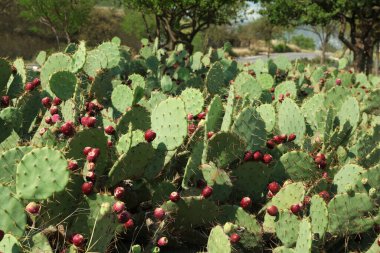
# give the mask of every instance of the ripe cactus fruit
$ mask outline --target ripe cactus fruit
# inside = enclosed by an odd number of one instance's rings
[[[122,199],[125,193],[125,191],[124,187],[116,187],[114,190],[114,197],[118,199]]]
[[[208,198],[212,195],[213,191],[213,189],[211,187],[207,186],[205,187],[204,187],[201,193],[201,194],[204,198]]]
[[[145,139],[148,143],[152,142],[156,137],[156,133],[153,130],[149,129],[145,132],[144,139],[145,137]]]
[[[82,185],[82,193],[86,195],[90,195],[92,193],[93,189],[93,183],[91,182],[84,182]]]
[[[299,214],[300,210],[301,212],[301,206],[298,204],[293,204],[292,206],[291,204],[290,210],[292,213],[296,215]]]
[[[277,182],[274,181],[269,184],[268,185],[268,189],[271,193],[275,194],[280,191],[281,187]]]
[[[252,204],[252,202],[251,198],[247,197],[243,197],[240,202],[240,206],[244,209],[245,209],[249,208]]]
[[[134,227],[134,223],[133,219],[129,218],[131,219],[126,220],[128,221],[124,223],[124,227],[127,229],[130,229]]]
[[[114,203],[113,206],[113,211],[116,213],[122,213],[120,212],[124,211],[125,207],[125,203],[120,201],[118,201]]]
[[[86,175],[86,180],[88,181],[95,182],[96,178],[96,175],[94,171],[89,171]]]
[[[197,117],[198,120],[201,120],[206,118],[206,112],[202,112],[198,114]]]
[[[53,115],[58,113],[58,111],[59,111],[57,106],[51,106],[49,110],[50,114]]]
[[[165,210],[163,208],[157,207],[159,208],[155,208],[154,213],[154,217],[158,220],[163,220],[165,216]]]
[[[321,191],[319,194],[320,197],[324,199],[325,203],[326,202],[330,201],[330,194],[326,191]]]
[[[78,168],[78,163],[74,160],[70,160],[68,163],[68,169],[71,171],[76,171]]]
[[[52,118],[48,116],[47,117],[46,116],[44,120],[45,122],[45,123],[49,124],[49,125],[53,123]]]
[[[169,199],[173,202],[178,202],[180,199],[181,198],[179,193],[177,192],[172,192],[169,197]]]
[[[39,86],[41,83],[40,79],[38,78],[34,78],[32,82],[32,85],[35,87]]]
[[[29,92],[30,91],[34,90],[35,88],[35,87],[31,82],[27,82],[29,83],[26,83],[25,87],[25,91]]]
[[[73,245],[77,246],[75,247],[79,247],[83,246],[85,240],[83,236],[84,235],[78,234],[76,234],[72,237],[71,241],[72,240]]]
[[[278,212],[278,208],[276,206],[272,205],[273,206],[269,206],[266,211],[267,211],[267,213],[271,216],[277,216]]]
[[[41,206],[35,202],[31,202],[29,203],[28,203],[25,209],[27,212],[33,215],[38,215],[40,211]]]
[[[247,151],[244,156],[244,158],[243,158],[245,162],[251,161],[253,159],[253,155],[252,151]]]
[[[283,139],[278,135],[277,135],[273,137],[273,141],[277,144],[281,144],[283,141]]]
[[[8,107],[10,104],[10,97],[8,96],[2,96],[0,102],[1,107]]]
[[[168,241],[167,237],[162,237],[158,239],[157,244],[159,247],[163,247],[167,245],[169,241]]]
[[[125,210],[121,211],[119,214],[118,212],[117,218],[119,222],[119,223],[123,223],[127,222],[130,218],[130,216],[129,212],[126,211]]]
[[[75,130],[73,123],[70,121],[66,122],[60,127],[60,132],[66,136],[72,136],[74,134]]]
[[[292,133],[290,134],[289,135],[287,141],[290,142],[295,140],[296,138],[296,134]]]
[[[253,154],[253,160],[256,161],[262,161],[263,157],[263,155],[261,151],[255,151]]]
[[[51,104],[51,100],[50,97],[45,97],[43,98],[42,98],[41,102],[44,107],[46,108],[50,108]]]
[[[188,127],[188,134],[191,135],[195,132],[196,128],[197,128],[195,124],[191,123],[193,124],[189,124]]]
[[[268,140],[266,143],[267,148],[272,149],[276,146],[276,144],[274,140]]]
[[[267,164],[271,163],[273,159],[272,155],[268,154],[264,154],[262,160],[265,164]]]
[[[214,134],[215,133],[211,131],[207,133],[207,138],[210,139]]]
[[[342,80],[338,78],[338,79],[335,80],[336,85],[340,86],[342,82]]]
[[[193,114],[189,113],[187,116],[188,121],[194,120],[192,119],[194,118]]]
[[[86,157],[87,161],[91,162],[95,162],[98,157],[99,157],[100,153],[100,149],[98,148],[92,148],[90,152],[88,153]]]
[[[104,129],[106,134],[111,135],[112,135],[116,132],[115,131],[114,127],[110,125],[110,126],[105,127],[105,129]]]
[[[52,103],[54,106],[57,106],[61,104],[62,102],[62,100],[60,98],[56,97],[54,97]]]
[[[239,242],[241,238],[237,233],[233,233],[229,238],[231,243],[237,243]]]
[[[61,121],[61,118],[59,114],[54,114],[53,116],[52,114],[51,121],[54,123],[56,123]]]
[[[88,154],[92,149],[92,147],[86,147],[83,149],[83,153],[86,157]]]

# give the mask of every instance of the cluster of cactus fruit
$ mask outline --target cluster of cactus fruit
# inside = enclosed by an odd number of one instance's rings
[[[380,252],[380,192],[380,78],[345,70],[346,61],[341,59],[339,68],[317,67],[290,62],[284,58],[241,65],[225,54],[229,47],[191,55],[180,44],[172,53],[158,48],[157,39],[153,44],[143,39],[139,55],[133,57],[129,48],[121,45],[118,37],[93,49],[86,48],[85,42],[69,45],[64,52],[48,55],[41,51],[36,60],[41,67],[37,70],[27,70],[22,59],[10,60],[0,59],[1,130],[0,135],[0,252],[134,252],[201,252],[218,253],[241,252],[344,252],[349,251],[375,253]]]

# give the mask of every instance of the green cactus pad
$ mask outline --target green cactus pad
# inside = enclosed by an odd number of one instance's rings
[[[0,241],[0,252],[8,253],[20,253],[24,252],[21,245],[15,237],[9,234],[5,234],[3,239],[4,240]]]
[[[201,174],[202,172],[203,177],[207,183],[207,185],[213,188],[213,193],[211,197],[213,200],[220,201],[224,201],[229,198],[229,196],[232,190],[232,184],[230,179],[227,173],[222,169],[220,169],[216,168],[214,164],[204,164],[200,166]]]
[[[285,247],[286,246],[282,246],[274,248],[272,252],[275,253],[295,253],[294,249]]]
[[[160,102],[161,102],[167,99],[168,98],[167,95],[159,91],[153,91],[151,94],[151,96],[148,102],[149,104],[149,108],[151,112]]]
[[[202,93],[200,90],[193,88],[188,88],[183,91],[179,97],[182,99],[185,104],[185,110],[187,114],[191,114],[196,115],[202,111],[204,105],[204,101]]]
[[[132,123],[132,126],[133,130],[139,129],[145,132],[146,130],[150,128],[151,122],[150,117],[151,119],[151,116],[149,112],[146,108],[139,106],[133,106],[127,110],[125,114],[121,117],[117,125],[117,132],[120,134],[126,134],[128,131],[129,124]]]
[[[216,219],[215,215],[218,211],[218,208],[215,203],[207,199],[203,199],[202,197],[182,197],[179,201],[175,203],[171,201],[166,202],[161,206],[165,211],[167,213],[175,219],[174,224],[176,227],[183,226],[185,227],[188,226],[195,228],[205,224],[210,224]]]
[[[17,147],[6,151],[0,154],[0,183],[3,185],[15,185],[16,175],[16,171],[18,163],[20,162],[24,155],[32,150],[32,147],[24,146],[26,147]]]
[[[12,72],[11,71],[11,67],[10,63],[6,60],[2,58],[0,58],[0,95],[4,95],[7,85],[8,81],[11,76]]]
[[[312,180],[319,177],[320,172],[316,166],[312,158],[309,154],[301,151],[290,151],[281,156],[280,161],[286,172],[292,180],[299,181],[303,180],[308,181]]]
[[[312,236],[312,232],[311,228],[312,228],[310,223],[307,219],[303,219],[299,226],[299,233],[296,245],[295,252],[298,253],[311,253],[312,251],[312,240],[313,242]]]
[[[206,117],[205,128],[205,134],[206,134],[211,131],[212,131],[216,132],[219,128],[221,124],[223,115],[223,106],[222,101],[220,97],[216,95],[212,100],[210,103]]]
[[[280,57],[276,57],[273,61],[275,65],[276,65],[278,69],[283,70],[284,70],[284,71],[289,69],[293,66],[292,65],[288,58],[284,56],[278,56]]]
[[[262,89],[260,85],[256,79],[249,74],[245,72],[241,72],[236,78],[234,83],[233,84],[235,88],[235,92],[237,96],[243,97],[248,96],[248,98],[252,101],[257,100],[261,97],[262,91]]]
[[[222,93],[224,88],[226,88],[224,82],[224,76],[223,65],[219,62],[215,62],[211,67],[206,77],[205,83],[207,87],[207,90],[212,94],[220,94]]]
[[[246,144],[236,134],[230,133],[220,132],[216,134],[209,140],[207,150],[207,161],[211,161],[215,163],[218,168],[225,168],[228,164],[236,159],[240,159],[246,148]]]
[[[367,169],[361,176],[360,183],[362,178],[368,179],[366,187],[378,189],[380,189],[380,165],[377,165]]]
[[[68,71],[58,71],[51,75],[50,79],[49,80],[50,88],[55,95],[63,100],[67,100],[71,98],[73,96],[75,89],[75,87],[78,81],[75,75],[72,73]]]
[[[353,81],[354,75],[348,72],[343,72],[345,73],[339,73],[337,77],[337,78],[341,79],[341,86],[344,87],[348,87],[354,83]]]
[[[112,92],[111,98],[112,102],[112,105],[120,112],[125,112],[128,107],[132,106],[133,98],[133,94],[131,89],[127,86],[123,85],[118,85]]]
[[[310,212],[311,224],[312,230],[314,234],[318,234],[320,238],[324,237],[328,224],[328,212],[326,203],[320,196],[316,195],[314,195],[311,200]]]
[[[264,121],[265,123],[265,129],[268,133],[272,131],[275,125],[276,120],[276,116],[274,107],[270,104],[263,104],[256,108],[256,110]]]
[[[72,56],[71,71],[74,73],[78,72],[81,68],[82,69],[85,63],[86,59],[86,46],[84,41],[80,41],[80,42],[76,51]]]
[[[207,252],[210,253],[230,253],[232,252],[231,248],[231,244],[228,237],[224,232],[222,227],[220,226],[216,226],[211,230],[207,244]]]
[[[322,118],[325,118],[327,113],[324,108],[325,95],[321,94],[315,94],[315,95],[308,99],[304,101],[302,105],[301,110],[306,119],[313,131],[320,130],[323,134],[324,125],[325,121],[322,122],[318,121],[318,117],[316,116],[320,113]]]
[[[0,185],[0,200],[2,204],[0,210],[0,214],[2,218],[0,220],[0,226],[2,230],[6,233],[12,234],[13,236],[20,237],[23,235],[26,225],[26,216],[24,211],[24,207],[21,201],[15,197],[9,188],[4,186]],[[1,246],[1,241],[0,244]]]
[[[248,196],[254,201],[259,201],[266,194],[267,190],[267,185],[269,182],[270,176],[273,171],[271,167],[266,166],[265,164],[254,162],[246,162],[239,166],[237,169],[233,170],[232,178],[233,180],[234,189],[238,192],[243,196]]]
[[[360,113],[358,101],[353,97],[350,97],[346,99],[342,105],[340,110],[337,115],[339,119],[340,127],[341,129],[345,123],[345,122],[349,122],[354,131],[355,130],[359,122],[360,117]]]
[[[0,111],[0,118],[9,126],[16,130],[20,128],[22,124],[23,119],[22,118],[22,114],[18,108],[12,107],[8,107],[3,109]]]
[[[266,127],[265,121],[261,117],[260,115],[254,108],[248,107],[241,112],[235,121],[232,127],[232,131],[241,137],[247,144],[247,149],[258,149],[263,146],[265,146],[266,140],[267,140]]]
[[[17,166],[16,179],[16,187],[17,195],[24,199],[37,200],[42,200],[47,198],[56,193],[63,191],[69,180],[69,172],[67,169],[68,162],[60,151],[49,148],[36,148],[25,155]]]
[[[336,192],[339,194],[340,193],[345,193],[347,190],[347,186],[351,187],[353,191],[358,192],[364,192],[366,191],[362,183],[361,182],[362,176],[365,172],[365,170],[361,167],[357,165],[353,164],[347,164],[336,173],[333,181],[336,188]]]
[[[161,88],[163,92],[170,92],[173,88],[173,82],[170,76],[166,75],[162,77],[161,82]]]
[[[48,58],[42,67],[40,76],[41,80],[41,84],[42,88],[52,95],[53,95],[50,89],[50,77],[55,73],[61,71],[70,71],[71,65],[71,61],[72,61],[71,57],[65,54],[61,53],[55,53],[48,57]]]
[[[152,124],[152,130],[156,132],[157,136],[153,142],[153,146],[160,149],[173,150],[182,144],[184,139],[187,135],[187,124],[185,106],[182,100],[177,98],[169,98],[161,102],[152,112],[151,118]]]
[[[102,129],[97,129],[85,129],[79,132],[71,139],[67,145],[67,151],[66,155],[67,159],[72,159],[77,161],[79,166],[83,166],[86,158],[83,154],[83,150],[85,147],[100,148],[100,154],[97,159],[96,166],[97,172],[99,175],[103,174],[107,164],[107,139]]]
[[[230,89],[228,95],[227,103],[225,107],[225,113],[223,119],[222,125],[221,127],[221,131],[225,131],[225,132],[229,131],[233,121],[234,109],[235,98],[234,91],[234,86],[232,85],[231,84]]]
[[[100,70],[107,67],[107,58],[106,54],[103,51],[96,49],[87,52],[85,64],[84,63],[83,70],[91,77],[95,77]]]
[[[299,233],[300,221],[297,216],[293,214],[288,210],[283,210],[285,211],[280,211],[278,215],[278,219],[275,220],[275,228],[276,236],[280,239],[284,246],[289,247],[290,247],[294,246],[297,241],[297,238]]]
[[[152,186],[152,201],[153,205],[159,205],[165,201],[166,201],[171,192],[176,191],[176,186],[169,182],[164,181],[160,183]]]
[[[380,240],[380,236],[379,234],[371,246],[366,252],[367,253],[377,253],[379,252],[379,248],[378,241]]]
[[[219,214],[218,222],[222,223],[231,222],[240,227],[242,227],[255,236],[257,241],[260,241],[261,237],[261,233],[262,233],[260,224],[257,221],[255,216],[250,214],[240,207],[236,206],[226,205],[222,205]]]
[[[362,105],[361,106],[361,110],[365,112],[370,113],[378,109],[378,105],[380,104],[380,89],[372,90],[364,100]]]
[[[303,142],[306,130],[304,118],[298,106],[293,100],[286,98],[279,107],[278,116],[278,125],[281,133],[288,135],[292,133],[296,134],[297,138],[296,137],[295,143],[300,144]]]
[[[36,58],[36,62],[41,66],[43,65],[46,60],[47,56],[47,55],[46,51],[40,51],[37,56]]]
[[[107,104],[111,103],[111,98],[113,86],[112,84],[113,72],[109,70],[105,70],[100,72],[95,76],[95,79],[91,87],[91,91],[90,92],[94,94],[96,99],[102,104]]]
[[[21,139],[19,135],[13,130],[9,129],[11,131],[3,132],[1,133],[4,135],[0,135],[1,139],[0,147],[0,151],[2,152],[6,150],[8,150],[14,147],[18,144]],[[4,125],[3,126],[5,125],[1,124],[1,120],[0,123],[0,125]]]
[[[144,169],[149,163],[154,154],[154,151],[151,144],[145,143],[140,143],[134,147],[130,148],[128,152],[122,155],[115,163],[111,169],[108,175],[109,179],[109,185],[114,185],[123,179],[137,179],[141,177],[144,173]]]
[[[340,86],[336,86],[331,89],[326,93],[325,106],[327,108],[333,108],[336,112],[340,110],[341,106],[348,96],[350,96],[350,92],[347,88]]]
[[[367,193],[355,193],[355,195],[351,196],[347,194],[338,194],[329,202],[328,207],[329,223],[327,231],[333,234],[346,234],[355,233],[362,230],[356,226],[359,225],[360,219],[365,219],[365,214],[373,210],[374,209],[374,205],[371,200]]]
[[[270,74],[266,73],[261,73],[263,74],[257,74],[257,80],[263,90],[272,88],[274,84],[274,80],[272,76]]]
[[[107,67],[109,69],[116,67],[117,67],[121,59],[121,57],[118,45],[111,42],[105,42],[98,46],[98,50],[100,50],[106,56],[107,60],[106,68]]]
[[[189,158],[185,168],[182,182],[182,186],[184,189],[188,189],[188,184],[193,176],[194,175],[196,175],[199,171],[199,167],[201,164],[202,160],[202,156],[204,148],[204,142],[197,142],[194,147]]]
[[[35,90],[33,91],[25,94],[21,97],[19,98],[17,102],[17,106],[22,114],[23,123],[21,128],[22,129],[18,130],[19,135],[21,133],[27,133],[32,131],[34,126],[34,122],[36,121],[36,118],[43,107],[41,103],[42,95],[39,91]]]
[[[203,53],[201,52],[195,52],[190,58],[190,66],[193,72],[201,69],[202,68],[202,64],[201,60],[203,56]]]
[[[144,77],[138,74],[131,74],[133,75],[129,75],[128,78],[131,82],[131,85],[132,89],[137,89],[135,88],[140,87],[144,89],[145,89],[146,85],[144,78]]]
[[[121,136],[118,141],[116,148],[119,154],[122,154],[127,153],[129,149],[139,144],[140,143],[145,142],[144,136],[144,132],[143,132],[140,130],[136,130],[134,131],[130,131],[126,134]]]
[[[32,238],[32,245],[31,252],[36,253],[53,253],[53,251],[46,236],[41,233],[37,233],[39,234],[35,234]]]
[[[280,83],[277,87],[276,85],[274,96],[275,94],[275,99],[278,100],[281,93],[282,94],[285,96],[288,92],[290,94],[290,98],[295,99],[296,99],[297,95],[297,89],[295,83],[292,81],[287,81]]]

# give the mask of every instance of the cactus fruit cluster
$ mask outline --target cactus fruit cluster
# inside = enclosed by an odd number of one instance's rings
[[[95,48],[87,48],[85,42],[69,45],[65,51],[47,55],[43,51],[38,58],[39,71],[26,70],[23,60],[0,59],[0,91],[1,99],[0,122],[0,252],[134,252],[200,252],[219,253],[242,252],[359,252],[380,253],[380,192],[380,78],[347,71],[342,65],[338,69],[291,63],[284,58],[243,65],[228,57],[225,48],[189,55],[181,44],[172,53],[158,48],[157,39],[153,44],[143,39],[140,54],[134,57],[128,47],[120,45],[120,40],[116,38]]]

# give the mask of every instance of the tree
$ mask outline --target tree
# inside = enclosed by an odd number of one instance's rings
[[[125,7],[135,9],[145,14],[149,13],[155,15],[156,27],[156,36],[160,38],[164,38],[163,45],[168,47],[169,49],[173,49],[179,43],[183,43],[191,52],[193,48],[191,43],[196,35],[200,32],[205,30],[211,26],[209,25],[221,25],[230,23],[231,20],[238,17],[246,3],[246,0],[167,0],[163,1],[159,0],[125,0]]]
[[[95,4],[95,0],[23,0],[19,0],[19,4],[23,7],[22,16],[32,21],[37,21],[46,26],[52,31],[56,38],[57,43],[59,48],[61,34],[65,37],[67,43],[71,43],[72,36],[77,34],[85,23],[92,9]]]
[[[305,24],[326,26],[333,20],[337,21],[340,27],[339,32],[339,38],[347,48],[354,52],[354,66],[357,71],[362,71],[368,73],[372,72],[374,46],[380,39],[380,2],[377,0],[283,0],[254,0],[257,2],[261,2],[265,8],[263,13],[268,16],[271,21],[276,24],[295,25]],[[347,27],[349,27],[349,33],[346,32]]]

